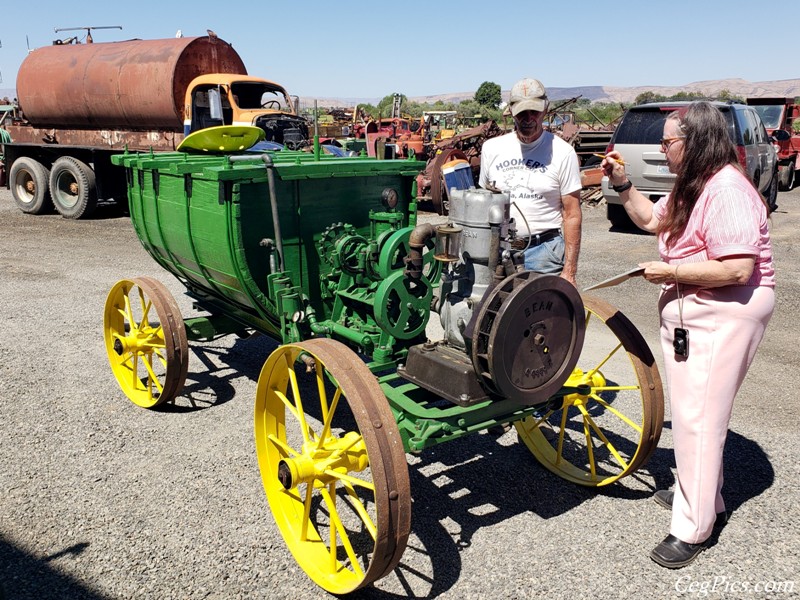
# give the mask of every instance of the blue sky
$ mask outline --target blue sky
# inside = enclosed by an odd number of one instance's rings
[[[753,82],[800,78],[800,68],[790,69],[797,61],[780,52],[780,41],[768,32],[782,25],[774,11],[764,19],[754,3],[741,0],[678,0],[656,3],[632,0],[552,2],[525,0],[440,2],[409,0],[399,2],[363,1],[205,1],[186,2],[139,0],[135,2],[63,0],[6,1],[0,16],[0,89],[14,89],[18,68],[27,53],[26,36],[32,49],[74,33],[54,33],[54,28],[119,25],[124,29],[93,31],[95,42],[173,37],[179,28],[185,36],[203,35],[210,28],[240,53],[250,74],[281,82],[291,93],[307,97],[378,98],[394,92],[415,96],[474,91],[484,81],[493,81],[506,91],[520,77],[537,77],[548,87],[679,85],[714,79],[742,78]]]

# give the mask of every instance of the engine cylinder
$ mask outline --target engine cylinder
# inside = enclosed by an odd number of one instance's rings
[[[493,207],[497,207],[501,209],[505,217],[503,221],[507,225],[510,214],[510,199],[508,193],[493,193],[487,190],[471,188],[466,190],[455,190],[451,191],[449,216],[453,223],[461,226],[464,230],[462,234],[462,250],[471,260],[482,263],[488,263],[491,234],[490,217]],[[501,235],[505,235],[506,231],[501,231]]]
[[[472,316],[473,309],[484,295],[493,277],[489,264],[492,235],[492,223],[497,223],[496,231],[502,236],[506,234],[510,213],[510,199],[507,193],[493,193],[487,190],[471,188],[466,190],[451,190],[449,218],[452,224],[461,228],[461,253],[465,264],[455,266],[455,274],[444,272],[443,277],[443,288],[451,290],[441,302],[440,317],[446,342],[452,346],[462,350],[467,349],[463,333]],[[498,213],[504,216],[497,220]]]

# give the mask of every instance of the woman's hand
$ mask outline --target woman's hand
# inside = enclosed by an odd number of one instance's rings
[[[623,185],[627,179],[625,172],[624,160],[621,154],[616,151],[612,151],[606,154],[600,165],[604,173],[609,179],[611,185]]]
[[[661,261],[654,261],[652,262],[648,262],[640,263],[639,266],[645,269],[643,276],[647,281],[656,284],[661,284],[675,281],[675,275],[676,267]]]

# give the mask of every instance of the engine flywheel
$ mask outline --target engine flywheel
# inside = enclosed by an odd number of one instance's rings
[[[553,275],[544,275],[526,271],[510,276],[491,290],[481,305],[472,338],[472,363],[481,381],[492,393],[530,405],[542,403],[559,390],[569,377],[577,363],[583,345],[585,329],[583,303],[577,289],[563,278]]]

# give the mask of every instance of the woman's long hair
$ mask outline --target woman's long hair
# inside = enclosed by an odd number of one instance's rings
[[[668,248],[673,245],[685,229],[693,209],[708,180],[729,163],[743,172],[738,162],[736,148],[730,137],[726,120],[719,110],[707,102],[701,101],[675,111],[669,115],[668,119],[676,120],[681,135],[686,136],[683,140],[683,158],[664,217],[659,223],[658,234],[664,233]]]

